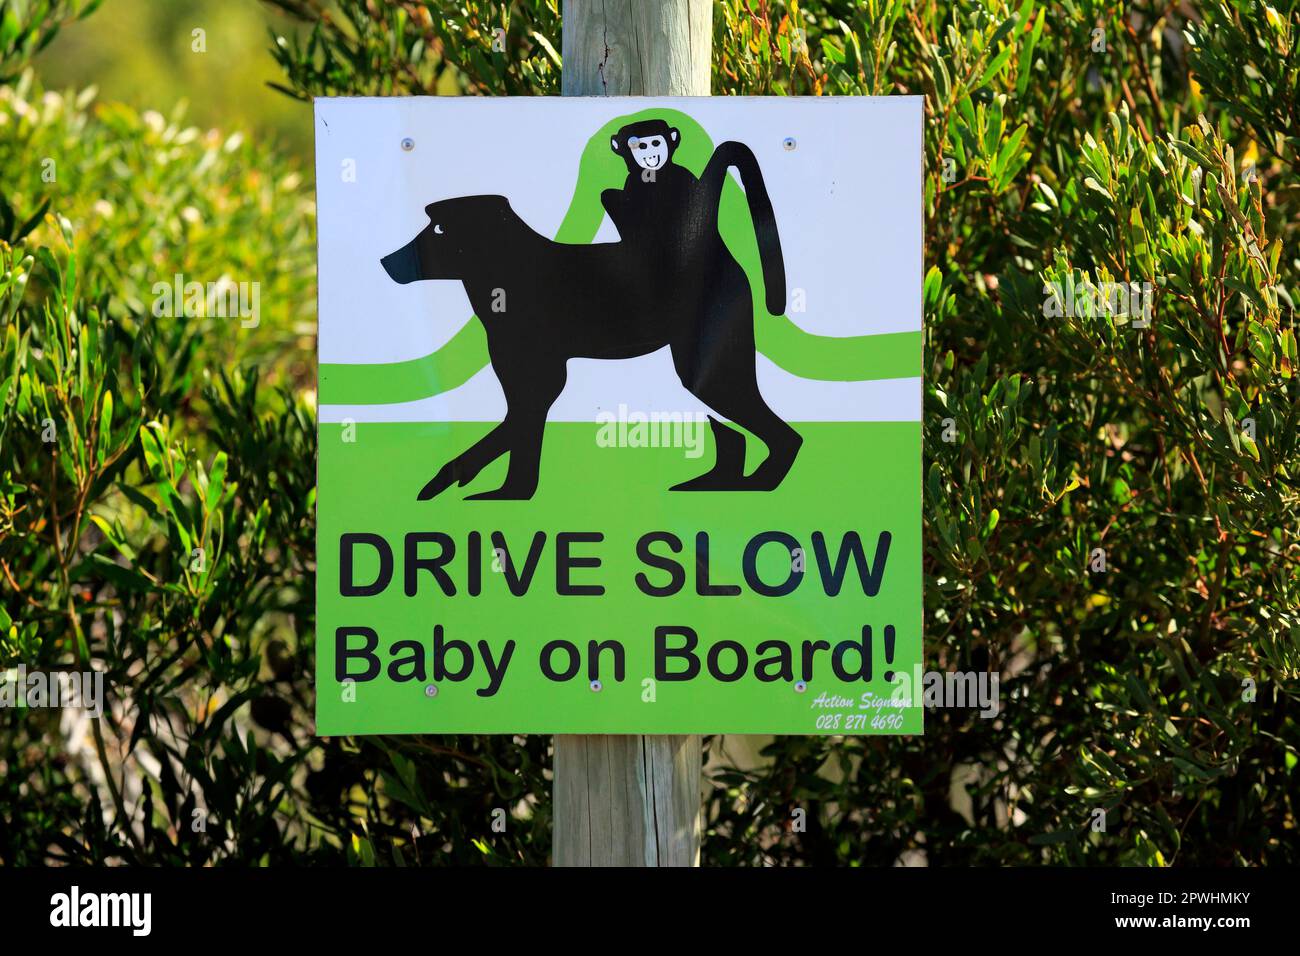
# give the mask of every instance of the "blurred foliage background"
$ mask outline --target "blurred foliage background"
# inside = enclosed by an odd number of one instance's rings
[[[297,23],[268,5],[245,0],[109,0],[90,18],[68,24],[60,33],[57,44],[46,48],[34,63],[45,87],[58,90],[96,87],[103,99],[154,108],[168,114],[182,102],[190,121],[204,128],[256,130],[262,145],[277,145],[308,166],[312,152],[311,123],[307,112],[291,100],[268,92],[267,84],[283,80],[273,60],[266,56],[269,33],[292,35]]]
[[[1300,4],[1003,0],[723,0],[715,5],[714,94],[925,96],[926,656],[930,668],[998,671],[1004,708],[994,720],[963,709],[930,712],[924,738],[708,738],[706,864],[1263,864],[1300,862],[1296,831],[1300,390],[1293,295],[1297,278]],[[104,671],[111,705],[99,722],[73,710],[0,710],[0,864],[545,863],[549,848],[549,737],[314,738],[312,722],[314,562],[313,219],[308,98],[312,95],[549,93],[559,84],[559,2],[241,0],[0,0],[0,667]],[[155,316],[156,287],[179,273],[202,282],[261,284],[261,319]],[[1153,284],[1150,327],[1098,309],[1063,313],[1055,292],[1102,280]],[[508,810],[506,832],[492,832],[493,809]],[[506,29],[507,51],[490,49],[496,26]],[[806,832],[791,827],[795,807],[807,810]]]

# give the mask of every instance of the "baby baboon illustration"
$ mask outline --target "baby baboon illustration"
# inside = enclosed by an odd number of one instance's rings
[[[400,283],[429,279],[460,280],[486,331],[490,358],[507,400],[506,418],[474,446],[445,464],[417,495],[426,501],[455,483],[465,486],[488,464],[509,452],[507,475],[502,487],[468,499],[528,499],[536,490],[546,414],[564,387],[569,358],[621,359],[644,355],[668,345],[680,382],[718,415],[752,432],[768,447],[768,457],[749,475],[744,474],[744,435],[710,415],[716,448],[716,462],[707,472],[673,487],[680,491],[763,491],[776,489],[791,467],[803,440],[800,435],[768,407],[756,379],[753,302],[748,278],[719,235],[718,210],[729,167],[739,172],[758,240],[769,313],[784,312],[785,278],[777,225],[756,158],[746,145],[729,141],[718,146],[700,178],[671,161],[681,135],[661,120],[626,125],[610,143],[630,170],[624,190],[605,190],[601,200],[622,241],[579,245],[556,243],[531,229],[501,196],[473,196],[438,201],[425,208],[431,223],[409,243],[381,260],[391,279]],[[504,295],[505,311],[492,308]]]

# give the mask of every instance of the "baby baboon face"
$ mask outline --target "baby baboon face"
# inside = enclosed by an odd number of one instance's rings
[[[667,162],[669,154],[666,137],[658,135],[644,138],[632,137],[629,142],[633,158],[642,169],[657,169]]]
[[[630,172],[662,169],[670,163],[679,142],[679,131],[661,120],[650,120],[624,126],[611,140],[611,149],[623,158]]]

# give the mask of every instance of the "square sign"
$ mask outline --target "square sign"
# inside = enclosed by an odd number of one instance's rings
[[[317,724],[319,733],[921,733],[921,505],[921,98],[444,98],[316,100],[320,297]]]

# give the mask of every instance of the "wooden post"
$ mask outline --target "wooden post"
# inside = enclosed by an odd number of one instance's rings
[[[562,95],[592,95],[709,96],[713,12],[711,0],[563,0]]]
[[[695,866],[699,863],[701,780],[701,737],[692,735],[556,735],[554,742],[553,827],[553,864],[559,866]],[[708,95],[710,91],[712,0],[563,0],[562,87],[563,95]]]

